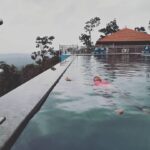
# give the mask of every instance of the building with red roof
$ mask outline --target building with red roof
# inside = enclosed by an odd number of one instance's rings
[[[101,38],[96,42],[96,46],[99,47],[107,47],[109,53],[141,53],[146,45],[150,45],[150,34],[145,33],[126,28],[125,28],[116,32],[111,34],[112,35],[108,35],[103,38]]]

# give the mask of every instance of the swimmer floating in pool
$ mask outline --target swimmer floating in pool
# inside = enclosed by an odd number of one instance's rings
[[[109,85],[111,84],[105,80],[102,80],[99,76],[95,76],[93,79],[94,83],[94,85],[98,86],[102,86]]]
[[[104,80],[102,80],[100,76],[95,76],[93,79],[95,87],[96,86],[106,86],[111,85],[108,81]],[[124,109],[122,108],[117,108],[115,111],[116,114],[119,115],[123,115],[124,113]],[[107,92],[107,91],[106,90],[106,92]]]

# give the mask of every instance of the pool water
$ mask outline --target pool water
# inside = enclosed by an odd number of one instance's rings
[[[37,114],[33,117],[12,148],[12,150],[150,150],[150,59],[137,56],[131,56],[125,55],[123,56],[109,56],[105,57],[83,56],[78,56],[69,68],[56,86],[50,94],[45,103]],[[93,78],[95,75],[99,75],[104,79],[110,82],[110,86],[103,87],[95,86],[93,82]],[[118,115],[115,111],[119,109],[125,110],[122,115]],[[72,81],[65,81],[66,76],[72,79]]]

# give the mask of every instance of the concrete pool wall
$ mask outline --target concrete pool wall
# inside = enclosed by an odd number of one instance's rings
[[[65,72],[67,69],[71,64],[74,59],[74,56],[70,56],[70,57],[65,60],[65,61],[54,66],[57,70],[53,70],[49,69],[32,79],[5,95],[1,97],[0,98],[0,117],[4,117],[7,119],[1,124],[0,125],[0,150],[6,149],[4,150],[10,149],[12,145],[16,140],[19,135],[24,128],[32,117],[40,108],[45,101],[47,97],[51,91]]]

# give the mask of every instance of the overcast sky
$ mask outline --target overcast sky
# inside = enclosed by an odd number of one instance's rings
[[[132,28],[139,26],[143,26],[147,29],[150,18],[150,0],[0,0],[0,18],[3,18],[4,24],[0,26],[0,53],[15,53],[13,52],[22,53],[30,53],[39,49],[35,49],[35,40],[37,36],[50,36],[52,35],[56,37],[53,43],[54,48],[58,49],[59,44],[77,44],[81,45],[78,36],[85,31],[83,29],[85,22],[94,17],[100,17],[101,21],[100,26],[96,29],[92,36],[94,43],[99,37],[98,30],[106,25],[110,21],[116,18],[119,26],[121,28],[127,27]]]

